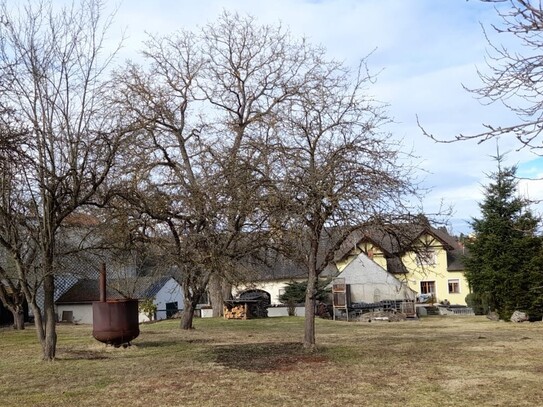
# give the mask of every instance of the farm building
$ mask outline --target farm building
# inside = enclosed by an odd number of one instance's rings
[[[107,300],[130,298],[141,300],[152,299],[157,308],[155,319],[164,319],[176,313],[183,305],[183,290],[179,283],[172,277],[139,277],[116,280],[109,280],[107,288]],[[81,279],[55,301],[59,320],[69,322],[92,324],[92,302],[100,300],[98,279]],[[147,315],[140,313],[138,321],[143,322],[150,320]]]

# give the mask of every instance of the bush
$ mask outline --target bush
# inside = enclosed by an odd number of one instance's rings
[[[487,315],[490,311],[490,303],[488,295],[476,293],[471,293],[466,296],[465,300],[468,306],[473,309],[474,313],[477,315]]]
[[[295,307],[300,304],[304,304],[307,287],[307,281],[301,282],[296,282],[294,281],[287,284],[285,288],[285,292],[279,296],[279,301],[287,306],[287,311],[289,316],[295,316]],[[330,290],[325,289],[326,285],[328,285],[329,281],[318,281],[316,298],[317,302],[328,302]]]
[[[139,311],[144,313],[149,319],[151,321],[155,319],[155,315],[157,310],[157,305],[153,303],[155,302],[153,298],[143,299],[139,304]]]

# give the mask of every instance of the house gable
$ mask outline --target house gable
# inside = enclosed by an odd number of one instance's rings
[[[453,304],[465,305],[465,297],[469,292],[469,287],[464,275],[464,268],[462,262],[462,247],[445,230],[428,226],[414,225],[411,230],[405,225],[401,225],[398,233],[389,233],[371,229],[365,232],[358,231],[356,237],[351,237],[347,246],[343,248],[342,257],[335,259],[339,270],[345,270],[362,252],[390,273],[406,280],[409,287],[420,294],[430,290],[438,302],[446,299]]]
[[[345,283],[349,285],[350,289],[351,302],[360,302],[369,303],[378,302],[384,300],[414,300],[416,293],[402,280],[388,271],[363,253],[359,253],[354,260],[349,263],[338,276],[345,279]]]

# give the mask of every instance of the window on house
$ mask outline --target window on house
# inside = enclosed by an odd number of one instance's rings
[[[460,284],[459,279],[452,279],[448,280],[448,292],[451,294],[455,294],[460,293]]]
[[[422,248],[417,252],[416,257],[417,265],[422,266],[431,266],[436,264],[436,254],[434,250],[429,248]]]
[[[423,294],[435,294],[435,281],[421,281],[420,283],[421,289],[420,293]]]

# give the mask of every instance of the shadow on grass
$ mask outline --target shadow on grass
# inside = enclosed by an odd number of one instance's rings
[[[100,351],[86,350],[66,350],[62,352],[61,356],[57,357],[58,360],[100,360],[109,359],[109,356]]]
[[[197,345],[200,344],[208,344],[214,341],[210,339],[166,339],[168,340],[148,341],[140,341],[134,342],[134,346],[135,345],[140,348],[161,348],[175,346],[182,344],[192,345],[193,344]]]
[[[213,351],[216,357],[216,362],[226,367],[255,372],[289,371],[302,368],[302,365],[321,363],[328,362],[328,357],[317,352],[309,353],[305,351],[300,343],[257,343],[255,344],[244,344],[224,346],[217,346]]]

